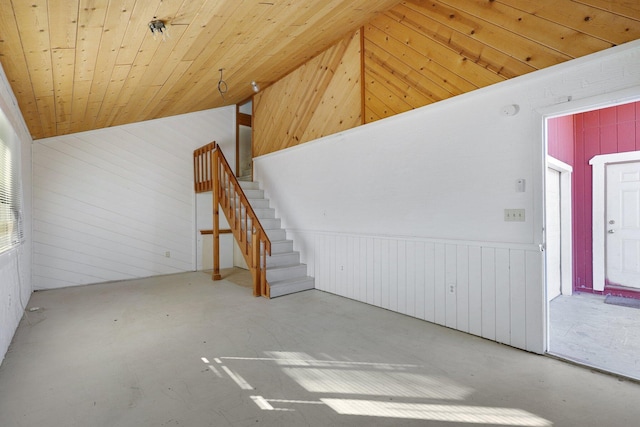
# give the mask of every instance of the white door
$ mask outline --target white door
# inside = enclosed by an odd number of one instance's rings
[[[606,278],[610,284],[640,289],[640,162],[610,164],[606,166]]]
[[[546,258],[547,284],[547,300],[550,301],[561,294],[561,288],[562,282],[561,277],[561,211],[560,172],[548,167],[546,175]]]

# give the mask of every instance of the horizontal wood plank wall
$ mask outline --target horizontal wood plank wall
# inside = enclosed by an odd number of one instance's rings
[[[43,289],[136,278],[194,270],[196,233],[192,154],[194,149],[214,139],[233,142],[234,107],[221,109],[36,141],[33,146],[33,180],[34,202],[33,211],[34,247],[33,274],[34,288]]]
[[[397,312],[530,351],[541,352],[544,298],[542,287],[542,254],[537,248],[513,247],[488,243],[463,244],[459,242],[414,238],[369,236],[365,235],[318,232],[289,231],[296,244],[302,246],[309,272],[315,278],[316,288]]]
[[[376,18],[364,27],[364,99],[365,123],[371,122],[492,84],[640,38],[640,7],[621,0],[614,1],[586,0],[579,1],[559,0],[526,1],[512,0],[408,0]]]
[[[294,71],[280,81],[254,96],[253,157],[276,151],[357,126],[361,123],[360,30]]]

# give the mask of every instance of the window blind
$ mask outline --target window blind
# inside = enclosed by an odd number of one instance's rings
[[[10,249],[21,242],[23,237],[23,231],[21,215],[21,198],[19,172],[19,157],[17,148],[12,143],[12,138],[8,138],[8,142],[5,138],[0,138],[0,253]]]

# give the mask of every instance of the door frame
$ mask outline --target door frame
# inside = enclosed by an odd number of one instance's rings
[[[640,151],[617,153],[594,156],[588,163],[593,167],[592,182],[593,188],[592,219],[592,230],[593,236],[592,243],[593,265],[593,289],[596,291],[604,291],[606,275],[606,260],[605,262],[606,241],[606,166],[612,164],[640,161]]]
[[[560,173],[560,225],[561,229],[560,240],[561,274],[561,291],[562,295],[572,295],[573,287],[573,245],[572,202],[573,198],[572,187],[572,176],[573,170],[572,166],[561,161],[551,156],[547,155],[547,168],[554,170]],[[545,242],[548,242],[546,231],[546,218],[545,221]],[[545,289],[547,289],[548,282],[545,276]],[[545,219],[546,217],[546,206],[545,208]],[[545,267],[547,262],[545,258]]]
[[[542,142],[539,175],[545,177],[547,167],[548,141],[548,120],[558,117],[576,114],[588,111],[634,102],[640,100],[640,86],[632,87],[579,99],[574,99],[570,96],[562,96],[556,99],[557,104],[538,107],[534,109],[538,115],[540,124],[539,131],[539,137]],[[545,300],[545,352],[549,351],[549,304]],[[546,300],[546,257],[542,272],[543,278],[540,284],[543,296]],[[546,208],[544,199],[546,195],[544,188],[545,183],[543,178],[541,183],[543,188],[539,193],[538,203],[542,206],[543,213]],[[540,236],[541,242],[545,242],[544,221],[544,213],[540,224],[539,224],[541,232]],[[573,260],[573,252],[571,256]],[[573,274],[573,267],[571,270]]]

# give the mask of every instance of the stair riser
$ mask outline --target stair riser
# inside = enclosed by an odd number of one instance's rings
[[[273,241],[282,240],[286,240],[286,231],[282,229],[265,229],[266,233],[270,240]]]
[[[287,268],[267,269],[266,273],[266,277],[268,282],[284,280],[292,279],[298,277],[305,277],[307,274],[307,269],[306,265],[299,265]]]
[[[286,231],[282,229],[265,229],[266,234],[270,241],[275,241],[286,240]],[[250,233],[247,233],[247,238],[249,242],[252,238]]]
[[[255,190],[259,189],[259,183],[254,181],[255,182],[249,181],[239,181],[241,189],[242,187],[244,191],[245,190]]]
[[[289,252],[291,253],[280,254],[276,255],[268,256],[266,261],[267,263],[267,268],[298,264],[300,263],[300,257],[298,252]]]
[[[314,279],[309,277],[302,279],[298,282],[292,284],[288,284],[280,286],[270,286],[270,297],[273,298],[280,296],[316,288],[314,287]]]
[[[275,210],[271,208],[256,208],[252,206],[254,212],[260,220],[265,219],[275,219]],[[239,209],[236,209],[236,215],[240,214],[239,213]]]
[[[293,250],[293,243],[292,241],[288,241],[276,242],[272,241],[271,248],[271,253],[272,255],[285,253],[294,251]]]
[[[275,210],[272,208],[257,208],[252,206],[254,212],[260,220],[265,219],[275,219]],[[239,209],[236,209],[236,215],[239,215]]]
[[[251,205],[253,209],[268,208],[269,208],[269,201],[268,199],[260,198],[248,198],[249,202]]]
[[[249,189],[251,190],[244,190],[245,196],[249,199],[260,199],[264,198],[264,191],[262,190],[253,190]]]

